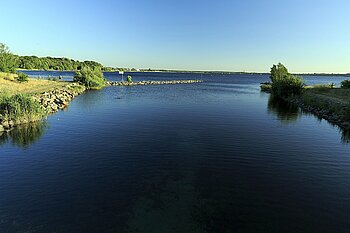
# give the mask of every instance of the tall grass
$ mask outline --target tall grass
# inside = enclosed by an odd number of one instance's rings
[[[12,121],[16,124],[25,123],[35,121],[41,119],[45,114],[45,112],[39,103],[33,100],[31,96],[26,94],[22,94],[10,95],[6,93],[2,93],[0,96],[0,122],[7,122]]]

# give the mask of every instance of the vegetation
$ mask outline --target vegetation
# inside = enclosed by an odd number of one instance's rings
[[[34,101],[30,95],[26,94],[20,94],[10,95],[6,93],[2,93],[0,96],[0,110],[1,122],[7,122],[12,121],[17,124],[20,123],[25,123],[35,121],[41,119],[45,113],[41,106],[38,102]]]
[[[18,75],[16,79],[18,82],[28,82],[29,78],[29,76],[23,73],[18,73]]]
[[[270,76],[271,82],[273,82],[277,79],[281,79],[285,78],[285,77],[290,75],[287,69],[283,64],[279,63],[277,65],[273,65],[271,68],[270,72]]]
[[[319,91],[327,91],[329,89],[335,88],[335,84],[333,83],[329,83],[331,84],[318,84],[308,87]]]
[[[271,73],[270,78],[272,82],[271,87],[272,92],[275,96],[280,97],[285,97],[297,95],[301,95],[304,85],[302,78],[295,76],[291,75],[283,64],[279,63],[278,65],[274,65],[271,69]]]
[[[345,120],[350,120],[350,89],[332,88],[325,89],[309,88],[302,96],[302,100],[305,105],[310,106],[314,108],[326,110],[330,113],[334,113],[340,116]]]
[[[350,80],[345,80],[341,82],[341,88],[348,89],[350,89]]]
[[[106,84],[106,81],[100,68],[96,67],[93,69],[89,68],[91,67],[85,66],[87,67],[83,67],[80,71],[77,71],[74,77],[74,81],[79,83],[85,86],[89,89],[99,89],[103,88]]]
[[[133,82],[132,77],[133,76],[128,75],[127,78],[127,82],[129,82],[129,83]]]
[[[17,56],[13,55],[5,44],[1,43],[0,44],[0,72],[13,73],[15,73],[17,67],[18,61]]]
[[[30,78],[27,82],[23,83],[17,82],[18,74],[1,73],[0,71],[0,93],[2,92],[6,92],[12,95],[20,93],[35,94],[40,93],[54,89],[60,89],[64,88],[69,84],[66,82],[54,82],[46,80],[40,79],[34,79]]]
[[[68,70],[81,70],[83,66],[84,67],[89,67],[93,69],[97,67],[101,68],[104,67],[100,63],[93,61],[86,61],[82,62],[80,61],[76,61],[72,59],[64,58],[60,58],[44,57],[40,58],[35,56],[18,56],[18,60],[17,67],[20,69],[27,69],[50,70],[61,70],[59,71]]]

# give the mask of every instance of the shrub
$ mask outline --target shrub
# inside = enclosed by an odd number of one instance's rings
[[[76,72],[74,77],[74,81],[86,86],[89,89],[98,89],[102,88],[106,85],[106,81],[100,68],[98,67],[94,67],[96,68],[92,69],[89,67],[86,66],[81,69],[81,70]]]
[[[326,91],[326,90],[334,88],[335,85],[332,83],[328,84],[317,84],[312,87],[314,89],[321,91]]]
[[[127,82],[129,82],[129,83],[133,82],[132,77],[133,76],[128,75],[127,78]]]
[[[9,121],[11,120],[17,122],[19,121],[23,123],[38,120],[42,118],[45,114],[45,113],[41,106],[38,102],[34,101],[31,96],[24,94],[18,94],[11,96],[7,94],[2,94],[0,97],[0,114],[2,117],[1,121]]]
[[[0,72],[11,73],[15,73],[16,69],[18,66],[18,57],[10,52],[9,48],[4,44],[2,43],[0,43]]]
[[[280,79],[286,77],[290,75],[287,68],[282,64],[280,63],[276,64],[278,65],[274,65],[271,67],[270,74],[270,78],[273,83],[275,81],[273,80]]]
[[[278,78],[273,80],[272,87],[272,93],[277,96],[282,97],[286,97],[290,96],[299,95],[302,93],[304,85],[302,78],[291,75],[289,75],[282,78]]]
[[[341,82],[341,88],[348,89],[350,88],[350,80],[345,80]]]
[[[15,79],[19,82],[27,82],[29,80],[29,76],[27,74],[23,73],[18,73],[18,77]]]

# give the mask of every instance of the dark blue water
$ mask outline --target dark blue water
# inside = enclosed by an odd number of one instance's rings
[[[75,99],[66,111],[62,111],[50,117],[43,123],[23,127],[1,136],[0,155],[0,232],[75,232],[206,232],[211,233],[234,232],[347,232],[350,228],[350,147],[348,143],[350,134],[295,107],[274,99],[259,90],[259,83],[268,81],[267,75],[246,75],[137,73],[133,75],[134,80],[203,79],[204,83],[184,85],[109,87],[99,91],[89,91]],[[341,83],[342,77],[305,77],[307,83]],[[114,73],[105,74],[110,81],[122,78]]]

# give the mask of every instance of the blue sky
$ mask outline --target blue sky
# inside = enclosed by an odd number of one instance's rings
[[[153,0],[102,0],[96,1],[52,0],[12,1],[1,2],[0,27],[0,42],[6,43],[15,54],[26,55],[67,57],[82,60],[96,60],[107,66],[196,70],[214,70],[267,72],[273,63],[282,62],[293,72],[334,72],[339,73],[350,72],[350,1],[346,0],[288,0],[246,0],[242,1],[228,0],[186,0],[167,1]]]

